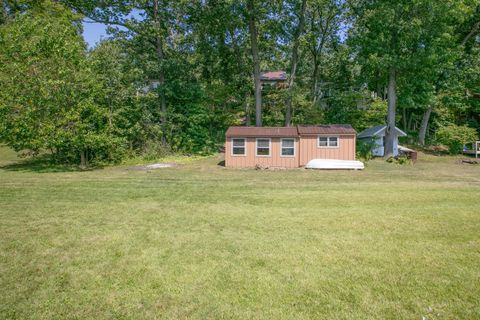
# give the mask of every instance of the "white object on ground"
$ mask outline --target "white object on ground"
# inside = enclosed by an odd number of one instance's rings
[[[145,168],[147,169],[151,169],[168,168],[176,166],[174,165],[176,164],[168,163],[155,163],[157,164],[146,165]]]
[[[399,144],[398,149],[399,151],[406,152],[413,152],[415,151],[411,149],[400,145]]]
[[[322,159],[312,159],[307,163],[306,168],[311,169],[346,169],[363,170],[365,165],[360,161],[352,160],[344,160]]]

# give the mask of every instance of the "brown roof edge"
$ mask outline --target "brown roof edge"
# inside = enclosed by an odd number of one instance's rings
[[[226,137],[297,137],[301,135],[336,134],[353,135],[357,133],[350,124],[332,124],[330,125],[315,125],[317,126],[300,125],[292,127],[257,127],[235,126],[229,127],[226,133]]]
[[[327,125],[310,125],[312,126],[304,125],[298,125],[297,127],[299,135],[306,135],[327,134],[336,134],[355,135],[356,133],[355,129],[351,125],[347,124],[329,124]]]
[[[296,127],[248,127],[232,126],[227,129],[226,136],[229,137],[298,137],[298,131]]]

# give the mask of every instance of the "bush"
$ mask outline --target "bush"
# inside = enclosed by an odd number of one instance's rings
[[[391,157],[386,160],[388,163],[392,163],[402,165],[411,164],[412,162],[407,156],[403,155],[402,156],[392,157]]]
[[[449,147],[449,154],[457,154],[461,153],[465,144],[470,143],[478,139],[477,131],[473,128],[471,128],[466,126],[448,125],[439,128],[436,133],[436,138],[438,142],[445,145]]]
[[[375,146],[375,144],[374,140],[370,140],[364,141],[357,140],[356,147],[356,157],[366,162],[367,162],[373,158],[373,150]]]
[[[172,153],[170,148],[169,146],[165,146],[160,142],[162,141],[151,140],[147,140],[149,141],[146,141],[144,149],[141,155],[144,160],[151,161],[159,159],[165,157],[170,154]]]

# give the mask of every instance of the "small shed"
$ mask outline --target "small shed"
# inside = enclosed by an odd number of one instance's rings
[[[385,148],[385,133],[387,126],[385,125],[379,125],[369,128],[368,128],[361,132],[357,136],[358,141],[373,141],[375,145],[372,151],[374,156],[378,156],[383,157]],[[408,135],[403,131],[397,127],[395,127],[394,152],[394,156],[397,156],[399,153],[399,148],[398,137],[404,137]]]
[[[293,168],[306,166],[313,159],[355,161],[355,147],[356,131],[349,125],[328,125],[306,126],[301,125],[294,127],[229,127],[226,133],[225,163],[226,167],[252,167],[259,166],[270,167]]]

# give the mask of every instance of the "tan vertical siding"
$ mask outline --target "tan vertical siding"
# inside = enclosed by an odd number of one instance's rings
[[[338,135],[339,139],[339,148],[318,148],[318,135],[309,135],[295,138],[295,157],[283,157],[280,155],[281,145],[281,138],[271,138],[271,153],[269,157],[256,156],[256,138],[246,138],[246,156],[232,156],[232,146],[231,144],[232,138],[227,138],[225,147],[225,165],[228,167],[255,167],[257,164],[268,167],[274,167],[293,168],[306,165],[311,159],[326,159],[349,160],[355,160],[355,135]],[[238,139],[243,137],[234,137]]]
[[[300,166],[306,165],[310,160],[315,159],[324,159],[347,160],[355,160],[355,135],[339,135],[339,148],[322,148],[318,147],[318,135],[309,135],[307,136],[300,136]]]
[[[283,157],[280,155],[281,147],[281,138],[271,138],[270,156],[266,157],[262,156],[256,156],[256,138],[246,138],[246,156],[232,156],[232,143],[231,145],[232,138],[228,137],[226,141],[225,150],[225,165],[228,167],[255,167],[257,164],[268,167],[273,167],[292,168],[299,167],[299,142],[298,138],[295,138],[295,157]]]

